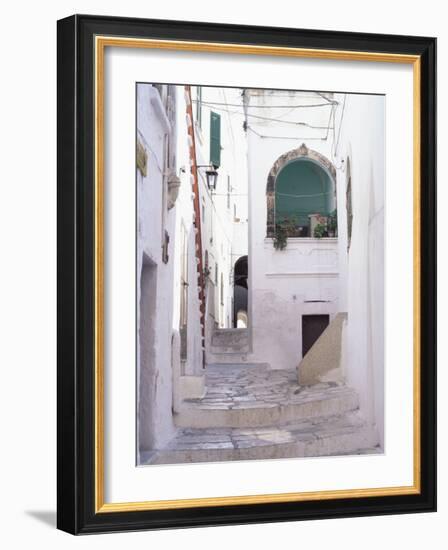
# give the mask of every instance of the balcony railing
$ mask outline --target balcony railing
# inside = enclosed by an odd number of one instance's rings
[[[278,250],[283,250],[286,246],[288,238],[332,238],[337,237],[337,212],[335,211],[330,214],[315,213],[307,215],[308,223],[304,224],[299,222],[303,221],[304,216],[300,219],[293,216],[284,216],[276,221],[273,227],[272,226],[270,231],[268,227],[268,237],[272,237],[274,242],[274,247]]]

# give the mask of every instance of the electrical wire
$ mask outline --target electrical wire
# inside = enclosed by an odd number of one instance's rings
[[[325,140],[327,140],[329,135],[331,123],[332,116],[335,110],[335,105],[332,105],[332,106],[329,117],[327,131],[326,135]],[[333,125],[334,127],[334,124]]]
[[[276,195],[299,199],[302,198],[310,198],[314,197],[332,195],[333,193],[332,191],[320,193],[304,195],[299,195],[283,193],[276,191]]]
[[[274,136],[264,135],[254,130],[251,126],[247,125],[246,128],[250,130],[261,138],[278,139],[283,139],[306,140],[316,140],[325,141],[328,139],[330,130],[333,130],[334,135],[334,119],[335,105],[331,103],[331,109],[329,117],[327,127],[319,127],[310,125],[306,125],[313,129],[325,129],[326,133],[325,137],[308,137]],[[281,121],[277,119],[272,119],[272,120],[284,123],[288,123],[288,121]],[[333,117],[333,128],[331,125],[332,115]],[[305,125],[305,123],[293,123],[300,125]],[[251,116],[254,117],[254,115],[247,114],[247,116]],[[247,118],[245,122],[247,123]]]
[[[327,103],[311,104],[289,105],[247,105],[248,108],[264,109],[281,108],[281,109],[285,108],[290,109],[309,108],[328,107],[332,105],[338,104],[338,102],[329,100]],[[213,105],[235,107],[243,107],[243,104],[227,103],[208,101],[201,100],[200,103],[204,105]],[[193,100],[192,103],[199,102],[198,100]]]
[[[335,134],[334,135],[335,129],[335,120],[334,118],[333,127],[333,144],[332,151],[333,157],[336,157],[337,149],[338,148],[341,131],[344,114],[346,102],[347,95],[345,93],[341,116],[339,123],[338,137],[336,143],[337,144],[334,144],[334,140]]]
[[[275,118],[269,117],[264,117],[260,115],[255,115],[247,113],[245,117],[249,117],[261,120],[272,122],[276,122],[284,124],[289,124],[289,125],[306,127],[312,129],[317,129],[328,130],[328,126],[317,126],[309,124],[304,122],[294,121],[286,121],[282,119]],[[214,109],[217,111],[225,112],[229,114],[236,114],[241,116],[245,116],[243,112],[228,110],[230,109],[219,108]],[[201,104],[206,106],[206,102],[202,101]],[[330,107],[330,104],[326,105]]]
[[[329,99],[324,93],[320,92],[316,92],[316,94],[317,94],[324,99],[330,104],[338,104],[338,102],[334,100]]]
[[[309,124],[304,122],[292,121],[287,121],[280,119],[268,117],[264,117],[260,115],[256,115],[250,114],[248,112],[247,116],[261,120],[273,122],[278,122],[284,124],[288,124],[297,126],[301,126],[313,129],[320,129],[327,130],[329,126],[317,126]]]
[[[258,132],[251,127],[252,126],[247,125],[247,129],[249,130],[259,137],[265,139],[280,139],[285,140],[285,139],[297,141],[297,140],[301,141],[308,140],[325,141],[328,137],[324,137],[292,136],[283,136],[265,135]]]
[[[248,194],[246,193],[217,193],[213,192],[212,196],[248,196]]]

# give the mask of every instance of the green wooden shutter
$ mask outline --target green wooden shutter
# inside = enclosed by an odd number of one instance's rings
[[[211,112],[210,115],[210,163],[217,168],[220,166],[221,154],[221,117],[218,113]]]

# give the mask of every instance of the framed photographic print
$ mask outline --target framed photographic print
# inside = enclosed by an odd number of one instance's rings
[[[75,15],[58,22],[58,527],[73,534],[434,511],[436,506],[435,383],[436,338],[435,157],[435,38],[424,38]]]

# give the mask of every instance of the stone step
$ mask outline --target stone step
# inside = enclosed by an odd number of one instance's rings
[[[247,345],[241,346],[217,346],[214,345],[210,346],[210,352],[213,354],[221,355],[222,354],[247,354],[249,350],[248,346]]]
[[[279,427],[239,428],[179,429],[177,434],[165,449],[155,451],[147,457],[146,463],[159,464],[265,459],[342,455],[373,454],[382,452],[377,446],[377,437],[356,411],[347,413],[287,423]]]
[[[174,418],[176,426],[183,428],[252,428],[281,425],[289,422],[331,416],[356,410],[359,406],[358,395],[354,390],[345,386],[331,383],[317,385],[310,387],[302,387],[292,384],[288,377],[295,376],[295,371],[269,371],[269,386],[263,378],[263,367],[261,367],[259,385],[256,378],[257,370],[255,366],[255,373],[250,383],[245,377],[242,385],[234,384],[230,394],[226,392],[228,386],[211,385],[204,398],[186,400]]]
[[[214,353],[227,353],[244,352],[248,351],[248,333],[247,329],[215,329],[212,335],[211,342],[211,351]]]
[[[235,342],[247,340],[248,336],[248,328],[218,328],[214,330],[212,336],[212,340],[217,343],[225,341],[235,341]]]
[[[244,352],[230,352],[226,351],[222,352],[218,350],[219,351],[212,351],[211,349],[206,352],[207,364],[220,364],[224,365],[241,364],[248,364],[248,353]]]

